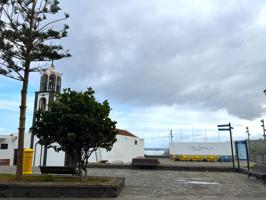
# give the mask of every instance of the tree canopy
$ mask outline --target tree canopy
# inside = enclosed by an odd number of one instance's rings
[[[91,154],[99,148],[103,148],[108,151],[111,150],[113,144],[116,140],[116,122],[111,120],[109,116],[111,109],[107,100],[101,103],[97,102],[94,96],[94,92],[92,88],[88,88],[86,92],[77,92],[67,88],[62,94],[58,94],[55,101],[49,105],[50,109],[47,111],[38,111],[36,118],[36,122],[32,130],[35,135],[39,138],[39,143],[60,152],[62,150],[68,153],[74,161],[80,175],[84,172],[85,176],[87,175],[86,169],[88,164],[88,160]]]
[[[0,62],[0,74],[14,79],[24,81],[24,71],[29,67],[29,72],[40,71],[46,65],[41,65],[39,62],[55,60],[70,56],[68,53],[63,51],[63,47],[61,45],[53,43],[53,41],[66,37],[69,26],[65,24],[61,30],[56,30],[53,26],[54,23],[61,21],[69,17],[67,13],[57,19],[53,18],[49,20],[49,16],[56,14],[61,10],[58,0],[0,0]],[[35,63],[34,65],[30,65],[30,63]]]

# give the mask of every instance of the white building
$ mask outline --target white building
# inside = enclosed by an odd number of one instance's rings
[[[17,136],[16,136],[12,134],[10,135],[1,135],[0,138],[0,165],[12,165],[14,164],[14,160],[16,153],[15,148],[16,150],[18,142],[17,140]]]
[[[131,163],[132,159],[135,158],[140,157],[144,157],[144,140],[140,138],[125,130],[118,129],[118,133],[116,137],[117,141],[114,144],[112,150],[108,152],[104,149],[100,149],[95,152],[96,153],[92,155],[89,160],[91,162],[95,162],[103,160],[107,161],[110,163]]]
[[[124,130],[118,129],[117,140],[114,144],[112,150],[108,152],[104,149],[98,149],[95,153],[90,156],[89,162],[99,162],[103,160],[107,161],[110,163],[130,163],[133,158],[140,157],[144,157],[144,140],[139,138],[131,133]],[[4,135],[0,136],[0,165],[6,165],[8,164],[12,166],[16,164],[16,154],[18,143],[17,135],[11,134],[13,135]],[[56,152],[52,149],[47,149],[47,157],[46,166],[65,166],[65,153],[61,151],[62,152]],[[44,148],[36,142],[39,140],[35,137],[34,149],[35,153],[33,159],[33,166],[39,166],[43,165],[44,153]],[[24,138],[25,144],[25,148],[30,148],[30,135],[26,133]]]
[[[104,149],[99,149],[94,153],[93,153],[89,159],[89,162],[96,162],[105,161],[109,163],[131,163],[132,159],[138,157],[144,157],[144,140],[139,138],[131,133],[125,130],[118,129],[118,133],[116,137],[117,141],[114,144],[111,151],[107,151]],[[47,149],[47,157],[46,166],[65,166],[65,153],[61,151],[62,152],[56,152],[52,149]],[[43,164],[43,155],[44,149],[40,144],[35,144],[35,148],[36,153],[34,165],[39,166]],[[34,140],[37,141],[37,139]]]
[[[8,135],[0,135],[0,165],[8,165],[13,166],[11,165],[16,165],[17,156],[18,138],[18,134],[12,134]],[[29,134],[25,134],[24,143],[25,148],[29,148],[30,139],[30,135]]]

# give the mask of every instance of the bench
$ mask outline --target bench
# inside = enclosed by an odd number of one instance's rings
[[[133,159],[132,160],[132,167],[134,168],[138,168],[153,169],[157,167],[160,163],[158,160],[159,159],[147,158],[135,158]]]
[[[70,174],[75,175],[77,174],[74,167],[66,166],[40,166],[40,170],[42,174]]]
[[[264,184],[266,183],[266,165],[260,164],[255,164],[255,165],[253,169],[248,171],[248,179],[250,176],[254,176],[254,177],[262,179]]]

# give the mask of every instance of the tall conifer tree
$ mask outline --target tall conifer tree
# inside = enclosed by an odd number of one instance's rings
[[[31,72],[37,72],[45,69],[50,61],[59,59],[70,56],[67,51],[63,51],[63,47],[59,43],[55,43],[56,40],[59,40],[67,36],[67,31],[69,27],[65,25],[61,28],[55,29],[55,23],[62,21],[69,17],[65,12],[62,17],[56,18],[52,15],[55,15],[61,11],[58,0],[0,0],[0,74],[16,80],[22,81],[21,98],[19,125],[18,150],[16,175],[17,179],[22,179],[22,171],[24,140],[26,113],[26,105],[29,76]]]

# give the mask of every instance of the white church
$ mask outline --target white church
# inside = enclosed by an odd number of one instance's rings
[[[97,162],[120,163],[131,163],[132,159],[138,157],[144,157],[144,140],[125,130],[117,129],[118,133],[116,137],[117,140],[114,144],[112,150],[108,152],[104,149],[98,149],[95,153],[90,156],[89,162]],[[62,74],[56,71],[53,65],[46,70],[41,72],[40,91],[35,92],[35,98],[33,120],[33,124],[35,120],[35,112],[41,109],[47,110],[49,102],[54,101],[55,95],[56,93],[61,91],[61,80]],[[33,166],[64,166],[66,163],[66,157],[64,152],[56,152],[52,149],[47,149],[39,144],[38,143],[38,138],[27,133],[26,132],[24,140],[24,148],[30,148],[34,149]],[[4,135],[0,135],[0,165],[16,165],[16,160],[18,141],[18,137],[17,132],[16,134]]]

